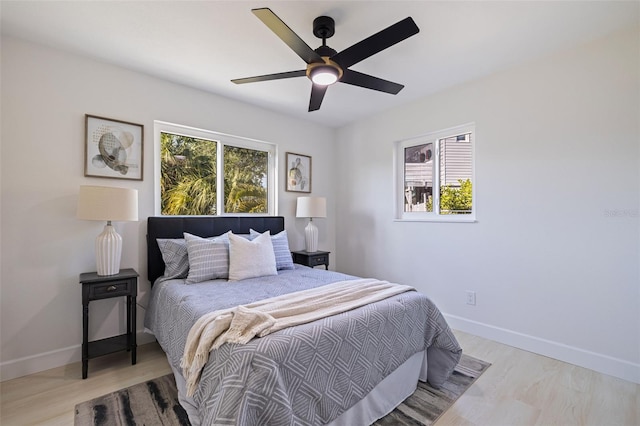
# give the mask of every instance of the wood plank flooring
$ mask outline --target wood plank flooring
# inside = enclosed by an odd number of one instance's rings
[[[479,425],[504,426],[519,425],[591,425],[595,426],[640,425],[640,385],[602,374],[577,366],[501,344],[472,335],[455,331],[456,335],[465,353],[492,363],[492,365],[472,386],[438,421],[436,425]]]
[[[451,408],[436,422],[437,426],[450,425],[462,426],[473,425],[483,426],[556,425],[640,425],[640,386],[615,378],[468,334],[455,331],[465,353],[493,364]],[[169,373],[170,369],[163,353],[155,342],[138,347],[138,364],[131,367],[128,353],[122,352],[90,360],[88,380],[81,380],[81,363],[76,363],[0,383],[0,424],[9,426],[18,425],[73,425],[74,406],[80,402]]]

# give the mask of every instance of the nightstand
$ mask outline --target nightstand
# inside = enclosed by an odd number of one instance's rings
[[[310,267],[314,267],[320,265],[324,265],[326,270],[328,270],[329,260],[329,256],[330,252],[322,251],[311,252],[303,251],[292,251],[293,262],[298,264],[305,265]]]
[[[136,309],[137,281],[138,273],[133,269],[122,269],[117,275],[101,276],[94,272],[80,274],[79,281],[82,287],[83,321],[82,366],[82,378],[86,380],[88,372],[88,360],[104,355],[123,350],[131,351],[131,364],[136,365]],[[91,301],[126,296],[127,304],[126,312],[127,322],[127,332],[123,334],[90,342],[88,338],[89,302]]]

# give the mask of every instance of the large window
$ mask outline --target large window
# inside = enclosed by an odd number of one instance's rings
[[[470,124],[425,135],[396,143],[395,157],[396,175],[396,220],[470,221],[475,220],[474,155],[474,146],[475,126]]]
[[[165,215],[276,214],[275,207],[275,146],[271,144],[189,127],[160,122],[155,122],[156,145],[160,153],[156,175],[158,186],[156,193],[159,214]]]

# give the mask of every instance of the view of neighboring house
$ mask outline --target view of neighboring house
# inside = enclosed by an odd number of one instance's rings
[[[467,180],[472,181],[473,175],[471,134],[464,134],[440,139],[435,142],[431,142],[405,148],[405,211],[424,212],[433,210],[433,182],[439,180],[441,184],[453,188],[460,188],[462,182]],[[439,149],[437,157],[435,149]],[[438,171],[438,177],[433,175]],[[440,166],[434,168],[435,163]]]

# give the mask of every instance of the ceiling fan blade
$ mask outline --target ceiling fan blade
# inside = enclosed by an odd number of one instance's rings
[[[324,86],[313,84],[309,106],[309,112],[317,110],[320,108],[322,102],[328,86]]]
[[[400,84],[389,81],[355,71],[346,69],[340,81],[340,82],[357,86],[370,89],[392,94],[397,94],[405,86]]]
[[[278,73],[251,77],[235,79],[231,80],[234,84],[240,84],[249,83],[282,79],[297,77],[306,76],[306,70],[298,70],[294,71]]]
[[[260,8],[258,9],[252,9],[252,12],[288,46],[308,64],[313,63],[324,63],[322,57],[311,48],[276,15],[268,8]]]
[[[359,62],[377,53],[418,33],[419,29],[411,17],[407,17],[393,25],[355,44],[331,57],[332,60],[338,63],[341,67],[346,68]]]

